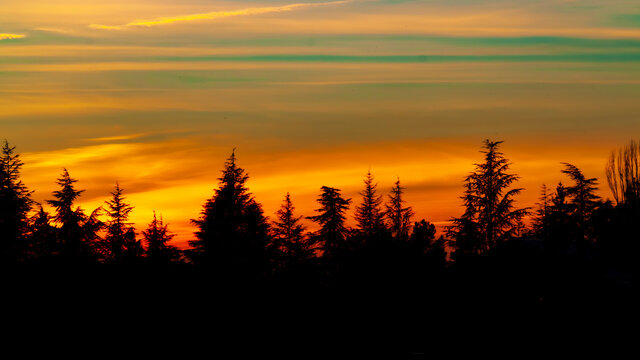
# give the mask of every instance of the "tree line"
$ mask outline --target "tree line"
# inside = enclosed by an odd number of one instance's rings
[[[318,231],[306,230],[288,192],[273,220],[269,219],[247,186],[248,174],[237,163],[235,150],[226,161],[213,196],[206,201],[198,218],[191,220],[197,230],[188,250],[180,251],[170,243],[174,236],[161,216],[154,216],[146,228],[139,233],[128,219],[132,210],[118,182],[103,206],[90,212],[76,205],[84,190],[76,189],[76,181],[65,168],[56,182],[59,187],[46,202],[54,211],[50,214],[32,199],[33,192],[21,180],[20,173],[23,163],[13,147],[5,140],[0,154],[0,260],[4,265],[39,262],[74,264],[125,264],[165,266],[180,263],[209,271],[222,277],[259,279],[286,274],[303,274],[311,268],[320,269],[322,274],[350,274],[367,271],[392,273],[400,268],[409,271],[425,273],[441,271],[452,264],[491,254],[513,242],[540,244],[546,259],[570,256],[586,259],[597,258],[629,272],[635,262],[639,233],[636,223],[640,218],[640,143],[633,142],[613,152],[606,166],[606,177],[615,200],[604,200],[596,194],[598,180],[587,176],[575,165],[564,163],[562,172],[568,180],[552,189],[543,184],[539,203],[533,208],[518,208],[515,201],[522,188],[517,187],[519,176],[510,172],[511,163],[500,150],[501,141],[485,140],[481,150],[483,158],[465,178],[461,200],[465,210],[461,215],[452,219],[443,236],[436,237],[436,227],[426,219],[414,220],[415,214],[403,197],[405,189],[398,178],[388,195],[380,194],[376,180],[370,171],[365,175],[359,200],[346,198],[339,189],[327,186],[320,188],[315,214],[305,218],[318,224]],[[347,227],[347,211],[354,206],[355,228]],[[529,215],[533,219],[529,225],[524,222]],[[451,248],[451,257],[447,258],[447,248]]]

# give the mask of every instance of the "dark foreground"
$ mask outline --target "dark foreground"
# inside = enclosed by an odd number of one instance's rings
[[[330,271],[321,264],[262,278],[240,278],[216,276],[205,269],[186,264],[157,267],[141,264],[134,265],[26,264],[3,269],[6,327],[14,330],[12,334],[32,339],[35,347],[44,346],[40,341],[60,341],[71,349],[81,346],[109,351],[127,344],[153,352],[179,348],[185,354],[203,348],[210,354],[237,354],[227,358],[244,358],[250,354],[286,354],[306,358],[321,354],[325,358],[370,358],[382,355],[387,358],[421,358],[438,349],[452,353],[469,350],[473,341],[490,347],[507,338],[524,340],[535,349],[556,335],[561,339],[581,333],[592,335],[618,331],[632,324],[637,303],[632,276],[596,261],[569,256],[549,260],[534,248],[515,242],[509,249],[486,256],[461,260],[442,269],[417,268],[398,264],[352,264]]]

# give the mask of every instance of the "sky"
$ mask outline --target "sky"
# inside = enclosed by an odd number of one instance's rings
[[[249,172],[249,188],[271,218],[288,191],[300,215],[313,215],[321,185],[337,187],[357,205],[364,175],[371,170],[385,195],[398,177],[406,187],[405,199],[415,210],[415,220],[425,218],[443,228],[451,217],[461,215],[462,180],[482,158],[479,151],[484,139],[503,140],[502,149],[525,190],[518,198],[517,206],[534,206],[543,183],[553,188],[560,181],[569,182],[560,172],[564,161],[578,166],[587,176],[600,178],[600,195],[610,198],[603,171],[611,151],[640,136],[640,9],[639,1],[595,0],[354,0],[338,1],[284,0],[231,1],[197,0],[57,0],[0,1],[0,137],[15,145],[24,162],[23,180],[40,204],[49,199],[64,166],[86,191],[78,202],[87,212],[104,204],[117,181],[134,207],[131,218],[141,232],[157,210],[177,235],[175,243],[182,248],[194,235],[189,219],[198,217],[204,201],[212,196],[225,160],[235,147],[239,165]]]

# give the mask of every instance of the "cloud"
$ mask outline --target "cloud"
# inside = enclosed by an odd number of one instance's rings
[[[26,37],[26,35],[20,34],[1,33],[0,34],[0,40],[5,40],[18,39]]]
[[[120,25],[110,25],[92,24],[88,26],[91,28],[105,30],[121,30],[132,27],[149,27],[174,23],[179,22],[185,22],[201,20],[210,20],[228,17],[255,15],[271,13],[291,11],[299,8],[317,6],[334,5],[343,4],[351,1],[349,0],[336,1],[319,3],[298,3],[274,7],[267,7],[249,8],[237,10],[225,11],[216,11],[207,13],[167,17],[163,17],[147,20],[139,20]]]

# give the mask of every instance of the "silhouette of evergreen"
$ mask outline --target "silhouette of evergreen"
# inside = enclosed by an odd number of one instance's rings
[[[401,241],[405,241],[408,239],[410,232],[411,219],[414,214],[412,207],[406,207],[404,200],[402,197],[405,188],[401,186],[399,178],[397,179],[388,196],[388,202],[386,205],[386,216],[389,224],[388,225],[393,237],[397,240]]]
[[[511,164],[498,149],[501,141],[495,142],[486,139],[482,151],[484,155],[484,163],[475,164],[475,171],[465,178],[465,191],[462,198],[466,210],[461,217],[452,219],[453,225],[449,228],[448,233],[455,241],[456,255],[480,254],[485,253],[505,241],[516,235],[522,219],[528,212],[528,208],[514,209],[514,197],[521,192],[521,188],[510,189],[511,185],[520,178],[516,175],[507,173]]]
[[[20,257],[20,253],[24,250],[25,240],[25,235],[28,228],[29,212],[33,204],[31,197],[32,193],[22,182],[20,178],[20,172],[23,164],[20,158],[19,154],[15,153],[15,147],[10,146],[7,140],[5,140],[0,153],[0,264],[14,261]]]
[[[516,208],[514,201],[521,189],[514,187],[519,177],[509,172],[510,163],[498,149],[501,142],[486,141],[482,150],[485,159],[463,181],[463,212],[441,236],[435,224],[423,219],[412,223],[413,209],[403,200],[404,188],[396,181],[384,207],[372,173],[366,175],[360,203],[349,214],[350,201],[338,189],[322,186],[315,215],[307,217],[318,224],[319,229],[308,235],[288,193],[271,223],[247,187],[248,175],[237,164],[234,150],[226,161],[214,195],[204,204],[200,218],[192,221],[198,228],[189,250],[179,251],[171,244],[174,236],[156,214],[142,234],[146,251],[128,218],[133,208],[126,200],[118,184],[104,207],[87,214],[76,204],[83,192],[65,169],[57,182],[59,188],[47,203],[52,206],[51,215],[31,201],[31,192],[20,182],[21,161],[5,141],[0,171],[3,266],[0,276],[7,299],[27,304],[28,311],[16,311],[16,306],[4,307],[23,316],[49,309],[66,321],[74,311],[95,322],[97,312],[103,319],[121,317],[151,324],[180,321],[180,330],[188,329],[187,324],[209,324],[233,334],[240,334],[247,345],[250,333],[278,337],[274,344],[281,345],[285,335],[280,329],[316,340],[327,336],[326,328],[350,341],[356,336],[366,339],[366,344],[398,344],[398,351],[388,358],[407,358],[410,350],[429,351],[424,342],[433,332],[442,333],[459,346],[464,324],[494,324],[499,313],[527,324],[533,319],[554,320],[572,311],[591,322],[597,312],[621,314],[636,307],[635,297],[640,213],[635,199],[634,150],[621,149],[607,167],[615,203],[597,197],[597,179],[586,177],[580,169],[566,162],[560,176],[569,176],[551,190],[544,187],[528,233],[521,230],[527,209]],[[347,216],[355,218],[354,230],[347,227]],[[486,314],[486,319],[475,321],[476,314]],[[180,253],[188,255],[188,261],[181,261]]]
[[[533,225],[535,235],[539,237],[543,242],[545,251],[550,255],[555,256],[568,252],[574,237],[577,231],[571,218],[572,214],[566,189],[561,181],[557,186],[554,194],[546,194],[546,185],[543,189],[543,193],[540,199],[539,209],[537,210]]]
[[[291,200],[290,194],[287,193],[280,209],[277,210],[275,219],[272,224],[273,241],[272,245],[277,258],[278,268],[288,267],[298,262],[303,262],[313,257],[315,244],[312,241],[311,237],[307,236],[306,231],[306,227],[300,223],[303,216],[296,216],[294,212],[295,208]]]
[[[349,232],[345,224],[346,217],[346,213],[352,200],[343,198],[339,189],[323,186],[321,189],[321,193],[317,200],[320,206],[316,211],[318,215],[306,217],[319,224],[320,228],[314,235],[317,242],[321,243],[324,257],[330,259],[342,255],[347,247],[346,240]]]
[[[387,230],[384,221],[384,212],[382,208],[383,198],[382,196],[377,194],[377,185],[371,172],[369,170],[364,180],[365,188],[360,194],[362,197],[361,203],[356,206],[354,218],[355,218],[357,225],[357,229],[362,237],[367,241],[376,237]]]
[[[168,224],[164,224],[162,217],[158,219],[154,210],[153,219],[149,224],[146,230],[142,232],[146,245],[146,255],[148,259],[152,264],[165,265],[179,259],[180,255],[178,250],[175,246],[168,244],[175,236],[175,234],[171,233],[168,228]]]
[[[57,182],[61,189],[53,192],[54,199],[46,201],[56,210],[54,220],[59,226],[57,233],[60,250],[61,255],[73,261],[95,261],[97,257],[100,238],[98,232],[104,228],[104,224],[98,218],[101,213],[102,209],[100,208],[95,209],[88,217],[79,206],[74,208],[74,203],[85,190],[76,190],[74,184],[78,181],[70,177],[67,169],[63,169],[63,173]]]
[[[123,194],[123,190],[117,182],[115,188],[111,193],[111,199],[105,201],[108,220],[106,224],[105,244],[108,252],[107,258],[112,261],[120,262],[125,259],[132,260],[142,255],[143,251],[141,244],[135,237],[135,232],[132,223],[128,222],[129,215],[134,207],[125,202],[125,198]]]
[[[576,227],[575,241],[578,252],[584,254],[587,244],[594,241],[593,229],[591,226],[591,219],[594,212],[600,204],[600,197],[595,194],[597,182],[597,178],[586,178],[580,170],[574,165],[567,163],[562,163],[565,167],[562,172],[570,177],[574,185],[566,187],[566,194],[570,199],[570,203],[572,215],[572,222]]]
[[[254,277],[266,273],[270,261],[269,246],[271,240],[269,236],[269,225],[260,204],[256,202],[246,186],[248,176],[243,169],[236,165],[235,149],[227,160],[214,196],[205,203],[200,218],[191,221],[197,226],[196,239],[188,243],[193,247],[192,258],[195,262],[208,267],[212,267],[228,276],[247,276]]]

